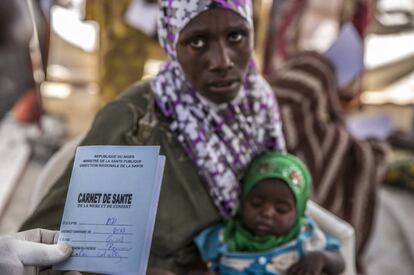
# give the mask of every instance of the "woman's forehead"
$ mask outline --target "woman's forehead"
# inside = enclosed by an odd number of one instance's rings
[[[252,26],[252,4],[251,0],[159,0],[160,15],[159,17],[158,32],[161,45],[172,59],[175,59],[175,48],[179,34],[190,21],[198,16],[203,12],[207,10],[219,8],[233,11],[245,19]]]
[[[218,29],[219,26],[222,31],[229,31],[237,29],[245,29],[250,30],[249,23],[241,16],[233,11],[219,8],[213,8],[215,9],[210,9],[203,12],[188,22],[188,24],[181,30],[180,35],[181,37],[184,33],[185,36],[190,35],[202,34],[207,32],[211,32]]]

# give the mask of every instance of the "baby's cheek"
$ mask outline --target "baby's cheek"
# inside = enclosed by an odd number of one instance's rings
[[[286,227],[288,227],[290,229],[294,225],[296,220],[296,216],[294,215],[290,215],[286,218],[285,223]]]

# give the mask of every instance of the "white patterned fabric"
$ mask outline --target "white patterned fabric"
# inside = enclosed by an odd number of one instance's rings
[[[277,103],[271,87],[258,73],[254,61],[250,61],[248,71],[245,77],[243,85],[237,97],[229,103],[217,104],[211,102],[195,91],[187,80],[177,60],[175,49],[179,34],[189,21],[202,12],[212,7],[232,10],[248,21],[252,31],[252,6],[250,0],[160,0],[159,24],[158,31],[160,43],[170,58],[152,82],[152,88],[155,94],[157,105],[165,116],[171,119],[170,128],[184,148],[197,167],[209,193],[224,218],[235,214],[238,205],[239,181],[245,167],[255,155],[265,150],[284,150],[285,146]]]

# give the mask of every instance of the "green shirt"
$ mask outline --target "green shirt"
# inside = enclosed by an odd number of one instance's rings
[[[201,259],[192,241],[196,234],[206,227],[219,221],[220,217],[218,212],[205,189],[197,172],[197,168],[188,157],[179,142],[169,129],[168,120],[156,109],[149,81],[136,83],[115,100],[106,105],[97,115],[91,129],[80,145],[159,145],[161,149],[160,153],[166,156],[166,163],[157,214],[155,228],[153,236],[149,266],[162,268],[180,274],[185,274]],[[69,166],[42,201],[35,212],[23,225],[22,230],[40,227],[55,230],[59,229],[72,168],[72,161]]]

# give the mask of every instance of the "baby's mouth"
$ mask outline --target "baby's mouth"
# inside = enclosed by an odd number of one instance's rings
[[[271,235],[272,233],[272,226],[268,224],[264,223],[261,223],[256,226],[256,235],[263,236],[267,235]]]

